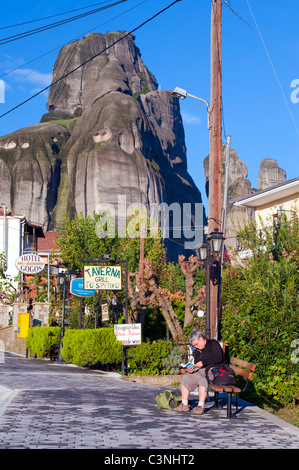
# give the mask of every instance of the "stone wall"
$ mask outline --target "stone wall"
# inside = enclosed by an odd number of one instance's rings
[[[0,305],[0,350],[12,352],[25,356],[26,355],[25,338],[17,337],[18,327],[18,316],[24,313],[27,313],[28,308],[28,304],[24,303],[15,303],[12,305],[13,311],[13,320],[11,325],[8,324],[9,312],[12,306],[4,305]],[[43,326],[48,326],[49,303],[34,303],[32,312],[30,316],[30,326],[36,325]]]
[[[12,311],[12,307],[9,305],[0,305],[0,328],[3,328],[8,326],[9,324],[9,312]]]
[[[17,337],[17,330],[15,330],[14,325],[11,325],[0,329],[0,349],[6,351],[12,352],[25,356],[26,354],[25,342],[25,338],[23,338]]]
[[[49,309],[50,305],[49,303],[45,302],[41,303],[33,303],[32,324],[34,326],[48,326]]]

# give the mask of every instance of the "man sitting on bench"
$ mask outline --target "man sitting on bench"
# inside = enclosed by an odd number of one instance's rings
[[[221,364],[225,363],[224,353],[218,341],[207,339],[202,329],[194,329],[189,336],[189,342],[194,348],[193,352],[194,360],[194,365],[187,369],[187,373],[183,375],[180,381],[180,386],[182,397],[182,403],[173,410],[178,411],[186,412],[190,410],[188,402],[190,392],[198,387],[199,399],[199,403],[195,410],[195,413],[201,415],[204,411],[204,403],[207,397],[208,383],[206,379],[206,374],[205,369],[207,366]]]

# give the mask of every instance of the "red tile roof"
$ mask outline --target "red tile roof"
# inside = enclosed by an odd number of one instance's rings
[[[38,252],[49,252],[49,254],[52,250],[59,251],[58,247],[57,247],[55,242],[58,236],[58,234],[54,231],[49,231],[44,233],[45,238],[39,238],[38,243]]]
[[[14,217],[24,217],[24,214],[17,214],[12,212],[7,209],[6,212],[6,216],[12,217],[16,216]],[[4,214],[4,210],[1,206],[0,208],[0,216],[3,216]]]

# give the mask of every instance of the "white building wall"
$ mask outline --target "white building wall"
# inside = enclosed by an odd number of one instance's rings
[[[22,232],[23,226],[21,218],[15,217],[9,217],[0,216],[0,252],[5,253],[6,257],[7,270],[6,273],[11,276],[14,277],[20,274],[18,270],[15,265],[17,258],[21,255],[22,237]]]
[[[277,200],[262,206],[258,206],[255,213],[257,226],[260,228],[264,225],[264,226],[268,226],[273,224],[273,215],[276,215],[279,210],[285,211],[287,218],[290,219],[293,212],[299,211],[299,200],[292,197],[285,197],[287,198]]]

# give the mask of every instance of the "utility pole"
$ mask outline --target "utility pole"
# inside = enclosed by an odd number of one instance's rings
[[[222,77],[221,52],[222,0],[211,0],[211,78],[210,101],[211,116],[210,123],[210,142],[209,165],[209,199],[208,220],[209,234],[217,229],[221,230],[221,194],[222,176],[221,172],[222,160]],[[211,338],[215,338],[218,312],[218,292],[219,270],[219,263],[217,262],[211,267],[210,284],[210,304],[211,326]]]
[[[144,251],[146,232],[146,228],[144,223],[141,223],[140,240],[140,255],[139,272],[141,284],[143,284],[143,280],[144,264],[143,265],[144,257]],[[146,308],[144,300],[144,295],[143,290],[141,287],[140,296],[140,322],[143,326],[145,320]]]

